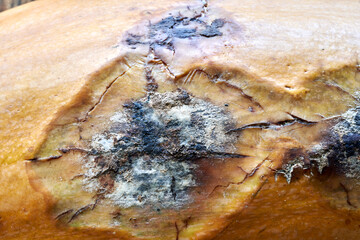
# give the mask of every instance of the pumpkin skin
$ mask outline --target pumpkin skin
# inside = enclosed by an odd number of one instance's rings
[[[299,2],[279,1],[275,2],[193,1],[141,1],[68,1],[35,1],[0,14],[0,59],[0,141],[2,148],[0,155],[0,183],[4,187],[0,189],[0,230],[2,239],[110,239],[255,239],[260,237],[270,239],[333,239],[338,238],[355,239],[359,233],[358,222],[356,178],[350,178],[335,165],[325,168],[322,175],[313,170],[293,176],[289,185],[281,176],[274,182],[275,173],[293,160],[306,155],[319,143],[326,145],[338,118],[358,105],[357,92],[360,86],[359,59],[359,3],[355,1],[340,2],[318,1]],[[200,170],[195,173],[199,183],[194,189],[203,189],[203,193],[195,196],[193,202],[177,208],[165,206],[159,214],[148,208],[126,207],[114,204],[106,197],[85,212],[78,211],[94,201],[90,193],[82,190],[82,182],[72,183],[72,177],[82,173],[82,159],[88,156],[73,150],[60,152],[60,148],[89,147],[94,135],[107,131],[111,126],[109,119],[123,108],[125,103],[139,101],[149,94],[177,93],[177,88],[187,92],[191,99],[198,99],[221,109],[231,118],[236,139],[231,153],[239,156],[230,158],[201,155],[194,160]],[[148,225],[140,220],[135,223],[129,216],[136,213],[155,220]],[[112,225],[113,213],[120,209],[123,215],[119,225]],[[70,209],[79,214],[60,215]],[[68,188],[75,189],[71,194],[65,194]],[[78,129],[85,129],[80,138]],[[312,172],[315,176],[306,178]]]

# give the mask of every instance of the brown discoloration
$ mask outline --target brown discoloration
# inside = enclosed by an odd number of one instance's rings
[[[119,219],[122,215],[121,210],[116,210],[110,214],[112,215],[114,219]]]
[[[153,76],[152,75],[152,71],[150,69],[146,69],[145,75],[146,75],[147,84],[146,88],[147,92],[154,92],[158,89],[158,85],[155,80]]]
[[[111,174],[105,174],[100,176],[99,177],[99,181],[101,185],[101,187],[105,189],[109,192],[111,192],[113,190],[114,186],[114,179],[109,175]]]

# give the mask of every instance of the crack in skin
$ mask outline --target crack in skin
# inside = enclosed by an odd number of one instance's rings
[[[261,122],[248,124],[241,127],[229,130],[227,133],[237,132],[238,131],[242,131],[246,129],[250,129],[254,128],[259,129],[274,129],[288,126],[298,123],[305,125],[312,125],[317,123],[320,121],[311,121],[304,119],[301,118],[293,114],[287,112],[287,114],[293,118],[293,120],[286,120],[273,123],[269,122]]]
[[[264,227],[264,228],[260,230],[257,234],[258,235],[259,235],[266,230],[267,227]]]
[[[53,160],[58,159],[62,157],[62,155],[54,155],[52,156],[51,156],[40,158],[37,157],[29,159],[25,159],[25,161],[36,162],[44,162]]]
[[[174,227],[175,225],[176,235],[176,240],[179,240],[180,231],[176,221],[175,220]]]
[[[148,61],[150,62],[147,63],[161,64],[165,69],[170,78],[174,80],[176,77],[169,68],[168,64],[154,53],[154,58]]]
[[[94,203],[88,204],[83,207],[82,207],[75,211],[76,212],[72,215],[71,216],[67,222],[68,223],[72,222],[74,220],[80,215],[84,213],[85,211],[90,210],[94,210],[100,200],[103,199],[103,195],[101,194],[96,194],[97,197]],[[69,209],[62,212],[55,217],[55,221],[56,219],[57,221],[69,214],[73,212],[75,210],[73,209]]]
[[[231,185],[240,185],[245,182],[248,178],[252,177],[258,170],[266,161],[271,161],[267,159],[269,157],[266,157],[263,161],[258,164],[250,173],[248,173],[241,168],[246,174],[244,178],[244,179],[239,182],[229,182],[228,184],[224,185],[216,185],[213,190],[212,190],[208,196],[209,197],[219,188],[227,188]]]
[[[264,110],[263,106],[251,96],[245,93],[241,88],[230,83],[226,81],[218,81],[218,76],[214,76],[202,69],[194,69],[190,71],[189,72],[186,76],[185,81],[184,79],[184,84],[188,84],[192,81],[188,79],[192,79],[198,71],[199,72],[204,73],[212,82],[217,83],[223,84],[228,87],[238,90],[240,93],[240,94],[262,110]]]
[[[229,87],[233,88],[239,91],[245,98],[249,100],[258,107],[262,110],[264,111],[264,109],[262,105],[251,96],[245,93],[240,87],[236,86],[233,85],[227,82],[221,82],[224,84]]]
[[[72,222],[75,219],[81,214],[87,210],[90,209],[92,209],[93,204],[89,204],[79,209],[72,215],[68,221],[68,223]]]
[[[66,215],[74,211],[73,209],[68,209],[70,210],[67,210],[59,214],[55,217],[55,220],[59,220],[60,219]]]
[[[79,119],[79,122],[86,122],[90,116],[91,112],[101,103],[103,99],[106,94],[116,81],[128,72],[131,68],[130,66],[128,69],[119,75],[115,78],[107,85],[105,90],[100,96],[98,100],[86,113],[84,118],[83,119]],[[81,138],[81,135],[80,136]]]
[[[80,215],[86,211],[89,210],[94,210],[100,200],[100,198],[97,198],[94,203],[89,204],[83,207],[82,207],[75,212],[70,218],[67,223],[69,223],[73,221],[75,219]],[[62,213],[62,214],[66,215],[63,213]]]
[[[184,224],[184,226],[180,228],[177,226],[177,222],[175,222],[176,234],[176,239],[179,239],[180,235],[180,233],[184,230],[188,228],[190,220],[191,220],[192,216],[191,214],[190,216],[183,220],[182,221]]]

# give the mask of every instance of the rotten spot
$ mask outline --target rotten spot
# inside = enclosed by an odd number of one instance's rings
[[[349,109],[349,110],[340,116],[330,119],[336,123],[328,130],[321,142],[313,146],[309,151],[305,152],[299,151],[286,157],[288,161],[278,172],[284,175],[290,183],[292,173],[295,168],[308,169],[315,167],[321,174],[325,166],[335,170],[337,174],[343,175],[349,178],[360,179],[360,107]]]
[[[174,50],[174,45],[173,40],[176,39],[202,38],[209,38],[218,36],[222,36],[223,34],[220,30],[226,23],[224,19],[215,19],[209,25],[201,14],[197,14],[193,16],[184,17],[180,13],[178,17],[170,16],[165,18],[156,23],[149,25],[148,31],[148,35],[140,34],[129,33],[125,40],[125,43],[130,46],[135,47],[138,45],[149,45],[151,49],[153,49],[159,46],[164,46],[170,50]]]
[[[185,91],[180,89],[174,92],[160,93],[151,92],[145,97],[135,101],[129,101],[123,105],[124,111],[115,113],[110,119],[111,127],[105,131],[94,136],[88,144],[83,161],[84,174],[83,187],[86,191],[102,193],[104,197],[111,200],[119,207],[125,207],[150,205],[156,209],[161,208],[177,208],[192,201],[190,191],[197,186],[197,179],[195,173],[197,166],[197,160],[201,158],[240,158],[245,156],[234,152],[233,144],[237,138],[237,134],[228,134],[229,130],[234,127],[234,122],[225,110],[206,101],[193,97]]]
[[[338,118],[336,123],[330,130],[328,134],[321,143],[313,147],[313,148],[309,153],[309,160],[313,163],[315,163],[321,173],[323,168],[329,166],[335,169],[338,174],[346,175],[346,177],[360,179],[360,111],[360,107],[355,107],[357,108],[350,109]]]

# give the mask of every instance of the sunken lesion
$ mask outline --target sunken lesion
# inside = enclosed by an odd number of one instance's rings
[[[85,172],[83,182],[83,188],[87,191],[101,193],[119,207],[128,207],[150,205],[156,208],[178,208],[192,201],[190,192],[198,183],[195,172],[197,168],[197,160],[207,158],[240,158],[245,156],[235,153],[233,145],[237,139],[236,133],[229,133],[235,124],[230,115],[225,110],[206,101],[194,97],[184,90],[179,89],[174,92],[159,93],[151,92],[144,98],[123,104],[124,111],[115,113],[110,119],[112,123],[109,129],[94,136],[88,144],[85,156],[82,161]]]

